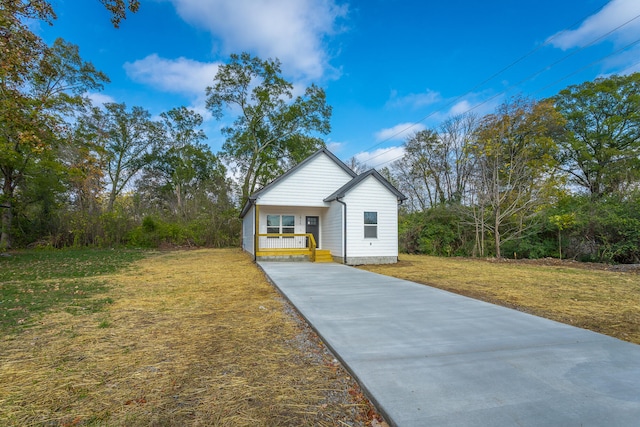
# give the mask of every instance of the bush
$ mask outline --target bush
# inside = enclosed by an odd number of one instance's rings
[[[567,257],[573,258],[581,261],[615,263],[640,263],[640,193],[632,193],[626,197],[622,197],[614,195],[599,199],[593,199],[587,196],[571,196],[563,200],[559,205],[556,213],[561,214],[574,213],[576,218],[575,224],[563,232],[564,239],[567,243],[563,250]]]
[[[144,218],[141,225],[132,229],[127,236],[128,244],[133,247],[154,248],[162,246],[193,246],[226,247],[238,244],[240,232],[239,222],[234,210],[232,216],[219,218],[204,217],[189,221],[167,221],[149,216]]]
[[[425,211],[402,215],[400,220],[399,239],[399,245],[400,251],[410,253],[418,253],[439,256],[466,256],[470,254],[473,237],[470,227],[460,220],[460,206],[446,205],[434,207]]]

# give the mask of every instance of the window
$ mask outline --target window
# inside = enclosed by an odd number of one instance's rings
[[[364,238],[377,238],[377,212],[364,212]]]
[[[282,233],[294,233],[295,231],[295,217],[292,215],[282,215]]]
[[[267,233],[272,234],[289,233],[293,234],[295,231],[295,217],[292,215],[267,215]]]

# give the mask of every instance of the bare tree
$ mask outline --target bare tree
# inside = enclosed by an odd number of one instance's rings
[[[370,167],[365,163],[358,160],[356,156],[352,156],[348,161],[347,159],[346,165],[353,171],[357,174],[363,173],[364,172],[370,169]]]
[[[475,159],[468,147],[474,136],[478,121],[475,115],[458,115],[447,120],[436,130],[430,129],[419,132],[408,138],[405,144],[405,156],[393,165],[396,178],[403,191],[409,196],[409,204],[416,210],[424,210],[434,206],[462,202],[467,190],[467,185],[473,171]]]
[[[480,236],[477,242],[482,245],[479,249],[480,254],[484,254],[484,231],[492,232],[495,242],[495,257],[501,257],[501,246],[504,242],[521,237],[533,224],[539,207],[548,202],[556,182],[554,178],[555,163],[554,156],[557,146],[553,136],[560,131],[562,120],[550,102],[536,102],[520,99],[501,105],[495,114],[485,116],[478,130],[476,142],[471,148],[477,161],[476,174],[474,181],[474,217],[476,221],[476,229]]]

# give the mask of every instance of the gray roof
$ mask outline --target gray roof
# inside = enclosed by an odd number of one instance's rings
[[[320,155],[324,153],[348,174],[354,178],[358,175],[350,169],[350,168],[325,147],[323,147],[307,158],[259,190],[251,194],[241,212],[240,217],[243,218],[249,210],[254,201],[263,193],[276,185],[302,167],[307,164]]]
[[[371,176],[375,178],[392,193],[396,196],[399,201],[407,200],[407,197],[398,190],[386,179],[378,172],[374,168],[355,177],[331,195],[324,199],[325,202],[329,202],[345,196],[348,191],[354,188],[367,178]]]

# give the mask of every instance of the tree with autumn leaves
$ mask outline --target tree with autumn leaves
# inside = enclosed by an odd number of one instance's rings
[[[473,203],[473,212],[480,212],[474,216],[476,230],[482,234],[488,232],[493,236],[495,256],[500,258],[502,245],[506,241],[525,237],[537,220],[537,213],[543,208],[551,204],[560,183],[556,170],[555,154],[557,150],[556,137],[560,134],[564,121],[550,101],[537,102],[521,99],[516,99],[500,106],[495,113],[485,116],[477,129],[475,142],[469,145],[468,149],[476,160],[474,177],[475,191]],[[484,235],[476,236],[478,254],[485,254],[484,248],[479,243],[484,241]]]
[[[331,109],[321,88],[311,84],[301,95],[293,97],[293,85],[283,77],[278,59],[263,60],[246,53],[234,55],[219,69],[206,93],[208,110],[218,119],[240,112],[223,131],[226,140],[220,153],[212,153],[200,128],[203,117],[181,106],[154,118],[142,107],[113,103],[97,109],[82,94],[100,89],[109,79],[80,56],[77,47],[60,39],[49,47],[24,24],[29,19],[52,24],[56,17],[49,1],[6,1],[0,7],[0,164],[2,225],[0,247],[9,247],[16,236],[22,246],[43,238],[52,246],[133,244],[156,245],[167,239],[175,243],[225,245],[236,242],[239,234],[238,209],[250,194],[325,145],[321,137],[330,131]],[[406,141],[404,157],[383,172],[410,198],[401,208],[400,228],[401,246],[404,250],[441,255],[512,256],[516,257],[565,256],[596,261],[640,262],[640,156],[640,73],[623,76],[613,76],[568,87],[548,100],[511,99],[486,116],[465,115],[449,118],[439,126],[416,133]],[[111,13],[114,26],[140,6],[137,0],[99,0]],[[222,160],[234,170],[238,182],[231,182]]]
[[[44,235],[54,246],[76,244],[123,244],[121,226],[144,216],[154,215],[162,221],[166,185],[172,186],[183,221],[201,220],[203,209],[222,215],[230,230],[222,230],[226,243],[234,240],[235,223],[227,221],[232,203],[229,194],[231,189],[225,168],[207,146],[200,143],[205,137],[200,129],[203,117],[183,107],[173,109],[161,115],[162,120],[155,122],[144,108],[135,106],[129,109],[124,104],[112,103],[100,108],[92,106],[85,94],[102,88],[109,78],[81,58],[77,47],[61,39],[49,46],[27,27],[26,21],[36,20],[52,25],[56,17],[50,2],[41,0],[26,1],[6,0],[0,6],[0,49],[3,58],[0,64],[0,163],[1,179],[0,208],[2,220],[0,249],[12,246],[15,235],[19,232],[22,245]],[[111,14],[113,26],[117,27],[127,14],[138,11],[139,0],[99,0]],[[157,186],[144,186],[139,177],[152,177]],[[145,203],[130,195],[132,190],[148,196]],[[198,206],[187,213],[187,200],[198,200]],[[221,244],[213,235],[206,241]]]
[[[46,46],[41,39],[29,30],[24,22],[28,19],[39,19],[50,23],[55,16],[50,5],[43,1],[24,2],[20,1],[7,1],[0,10],[1,31],[0,38],[0,49],[3,53],[2,64],[0,68],[0,169],[2,176],[2,192],[0,199],[2,214],[2,230],[0,236],[0,247],[10,247],[11,243],[15,194],[19,186],[32,175],[31,170],[39,167],[39,163],[62,142],[61,137],[67,129],[67,117],[84,105],[83,93],[90,89],[98,89],[109,79],[91,64],[82,60],[77,47],[60,39],[56,40],[52,46]]]
[[[626,76],[613,76],[568,87],[550,99],[538,101],[515,98],[499,106],[494,113],[478,118],[466,115],[449,119],[461,132],[447,131],[442,127],[417,133],[406,141],[404,158],[391,167],[396,181],[409,198],[401,219],[401,246],[408,250],[441,255],[509,256],[513,257],[566,256],[593,261],[640,262],[640,216],[636,207],[640,202],[640,112],[640,72]],[[446,184],[456,177],[463,177],[464,186],[457,191],[458,197],[452,198]],[[446,143],[456,135],[458,145]]]

